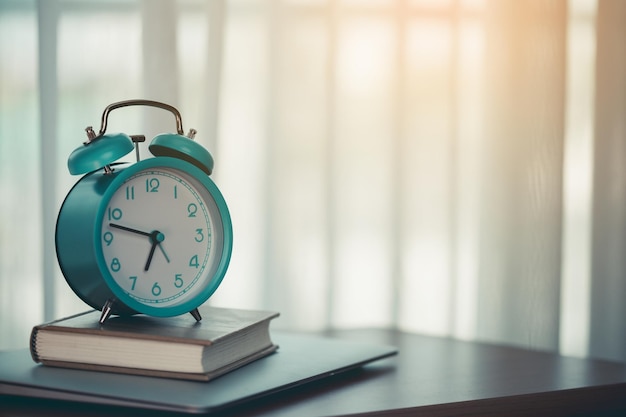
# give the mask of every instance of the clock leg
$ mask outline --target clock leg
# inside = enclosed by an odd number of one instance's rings
[[[191,311],[190,310],[190,314],[195,318],[197,322],[200,322],[202,319],[201,315],[198,309],[197,308]]]
[[[99,321],[100,324],[104,324],[105,321],[109,318],[112,313],[112,309],[114,304],[114,300],[112,299],[108,299],[102,308],[102,313],[100,318]]]

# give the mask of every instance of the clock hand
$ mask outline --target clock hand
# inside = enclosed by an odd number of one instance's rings
[[[150,233],[146,232],[135,229],[120,225],[112,223],[109,223],[109,226],[115,228],[133,233],[139,234],[140,235],[147,236],[151,237],[153,235]]]
[[[161,243],[166,237],[159,231],[156,230],[151,233],[147,234],[149,236],[152,243],[151,247],[146,264],[145,263],[144,271],[148,271],[155,251],[156,247],[159,246],[169,264],[169,259],[166,254],[161,245]]]
[[[146,232],[135,229],[128,227],[112,223],[109,223],[109,226],[115,228],[137,234],[150,237],[151,241],[155,241],[153,237],[155,232],[151,233]],[[170,263],[170,260],[159,240],[157,243],[167,262]],[[148,262],[145,270],[148,270],[150,262]],[[154,251],[151,247],[152,256]],[[160,233],[156,231],[157,235]]]
[[[151,247],[146,264],[145,263],[144,271],[148,271],[150,265],[155,251],[156,247],[158,244],[157,242],[154,242]]]
[[[159,242],[158,246],[162,253],[168,263],[170,263],[170,260],[164,249],[162,244]]]

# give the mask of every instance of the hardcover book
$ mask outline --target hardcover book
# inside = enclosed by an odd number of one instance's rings
[[[183,379],[207,381],[270,354],[278,348],[272,341],[269,329],[271,320],[279,316],[277,312],[221,308],[204,306],[199,309],[204,319],[198,323],[190,315],[162,318],[141,315],[109,318],[104,324],[99,324],[100,312],[93,310],[37,326],[32,329],[30,341],[30,352],[34,361],[50,366]]]

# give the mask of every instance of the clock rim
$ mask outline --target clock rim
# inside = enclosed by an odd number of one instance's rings
[[[232,253],[232,224],[230,214],[223,195],[214,182],[201,169],[186,161],[171,157],[160,156],[143,160],[128,166],[119,172],[103,194],[95,217],[96,221],[94,232],[94,245],[98,267],[105,282],[119,302],[140,313],[158,317],[169,317],[187,313],[200,306],[212,296],[220,285],[227,271]],[[219,261],[213,277],[209,279],[209,284],[199,292],[183,302],[167,306],[152,306],[136,300],[128,295],[119,285],[112,276],[104,259],[102,240],[102,220],[110,200],[127,179],[144,170],[156,168],[170,168],[179,170],[191,176],[206,188],[216,204],[221,220],[221,229],[223,236],[223,243],[219,257]]]

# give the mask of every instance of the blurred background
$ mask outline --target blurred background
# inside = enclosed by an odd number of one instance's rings
[[[67,156],[85,140],[84,127],[99,125],[103,109],[110,103],[135,98],[163,101],[180,109],[185,129],[198,129],[197,140],[212,152],[216,163],[213,176],[230,206],[235,238],[231,265],[222,285],[209,301],[213,305],[277,310],[282,314],[272,328],[311,331],[333,328],[380,327],[555,351],[568,355],[626,361],[626,4],[618,0],[82,0],[0,0],[0,349],[27,347],[31,326],[88,309],[68,288],[57,264],[53,241],[56,217],[65,195],[78,179],[67,172]],[[175,131],[174,121],[157,109],[128,108],[111,113],[107,132],[153,135]]]

